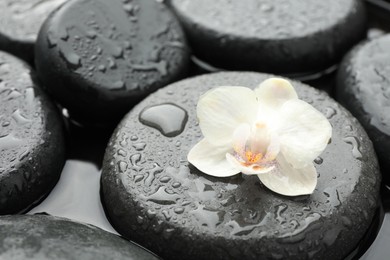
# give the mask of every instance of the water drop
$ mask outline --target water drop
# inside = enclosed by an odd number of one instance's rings
[[[173,188],[179,188],[181,185],[182,184],[178,182],[174,182],[172,185]]]
[[[164,176],[160,178],[160,182],[164,183],[168,183],[169,182],[171,178],[167,176]]]
[[[279,223],[284,224],[282,223],[286,222],[286,220],[282,215],[287,209],[288,206],[286,204],[282,204],[275,206],[275,218]]]
[[[143,151],[145,149],[146,145],[146,143],[142,142],[138,143],[133,144],[133,147],[138,151]]]
[[[183,131],[186,124],[188,118],[187,113],[185,110],[173,104],[163,104],[144,109],[141,113],[139,119],[142,123],[146,125],[157,129],[164,135],[168,137],[173,137],[179,135]]]
[[[123,149],[119,149],[117,152],[117,154],[123,157],[126,157],[127,156],[127,152],[124,150]]]
[[[16,90],[11,90],[7,97],[9,101],[10,100],[11,100],[19,97],[23,95],[18,91]]]
[[[118,164],[118,168],[120,173],[124,173],[127,169],[128,165],[127,163],[123,161],[119,161]]]
[[[323,163],[323,158],[319,157],[317,157],[314,161],[315,163],[319,165]]]
[[[49,31],[47,35],[47,40],[49,48],[52,48],[56,46],[57,44],[57,40],[52,31]]]
[[[66,51],[62,49],[59,50],[61,56],[64,58],[68,65],[72,66],[73,67],[79,67],[81,64],[81,59],[77,54],[72,51]]]
[[[330,107],[327,107],[326,110],[325,117],[326,115],[327,119],[331,119],[332,117],[336,115],[336,113],[337,113],[335,109]]]
[[[104,72],[106,71],[106,67],[103,65],[99,65],[98,68],[99,71]]]
[[[10,149],[12,149],[16,147],[21,145],[23,142],[22,140],[16,137],[11,133],[12,134],[10,134],[3,136],[0,137],[0,151]]]
[[[359,149],[359,142],[357,138],[356,137],[348,136],[350,137],[346,137],[343,139],[344,141],[345,142],[352,145],[352,153],[353,157],[360,160],[361,158],[362,160],[362,155]]]
[[[117,67],[115,62],[113,58],[107,58],[108,65],[110,69],[115,69]]]
[[[145,64],[136,64],[134,63],[130,65],[130,67],[136,70],[145,71],[153,70],[157,70],[161,75],[161,76],[165,76],[167,73],[167,65],[166,61],[161,61],[157,63],[153,62],[152,62]]]
[[[176,200],[179,198],[178,195],[174,194],[168,194],[164,188],[165,187],[159,187],[159,189],[153,194],[147,197],[147,201],[151,201],[158,204],[163,205],[171,205],[176,204]]]
[[[268,4],[261,4],[260,9],[261,11],[266,12],[271,12],[273,10],[273,6]]]
[[[115,90],[124,89],[125,87],[125,82],[121,80],[120,80],[113,82],[111,85],[111,90]]]
[[[134,178],[134,182],[136,183],[141,181],[142,179],[143,181],[144,176],[142,175],[136,175]]]
[[[86,36],[91,39],[95,39],[97,35],[97,32],[94,30],[89,30],[86,32]]]
[[[178,207],[174,209],[174,212],[177,214],[182,214],[184,212],[184,208],[182,207]]]

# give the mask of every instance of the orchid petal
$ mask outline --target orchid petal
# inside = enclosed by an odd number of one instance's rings
[[[220,88],[213,89],[202,95],[198,103],[197,112],[200,127],[204,136],[210,143],[218,146],[231,144],[234,132],[237,126],[243,123],[254,122],[257,114],[258,105],[256,97],[252,89],[244,87],[218,87]]]
[[[275,166],[272,164],[262,166],[254,164],[248,165],[244,163],[237,160],[234,156],[229,153],[226,153],[226,161],[228,161],[234,168],[238,169],[238,171],[248,175],[253,175],[264,174],[269,172],[272,171]]]
[[[325,116],[309,104],[300,100],[290,100],[283,105],[279,111],[280,121],[283,122],[278,130],[281,152],[284,156],[286,160],[296,168],[301,168],[311,164],[313,160],[321,154],[326,147],[331,137],[332,132],[332,128],[329,122]]]
[[[235,130],[233,134],[233,147],[234,151],[242,157],[246,156],[245,155],[246,145],[251,133],[250,126],[249,124],[240,124]]]
[[[294,196],[305,195],[313,193],[317,183],[317,173],[313,163],[303,168],[297,169],[292,166],[282,155],[279,155],[277,159],[277,166],[271,172],[264,174],[259,174],[258,176],[262,183],[269,189],[273,191],[282,195],[290,196]]]
[[[211,144],[205,139],[203,139],[192,148],[189,153],[187,157],[188,161],[193,165],[199,170],[206,174],[217,177],[227,177],[232,176],[240,172],[240,170],[236,168],[226,160],[226,154],[230,148],[224,147],[217,147]]]
[[[264,81],[254,90],[259,101],[263,105],[272,108],[277,108],[284,104],[287,100],[294,100],[298,99],[297,93],[289,81],[281,78],[271,78]]]

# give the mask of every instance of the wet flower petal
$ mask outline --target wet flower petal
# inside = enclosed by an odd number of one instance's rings
[[[290,100],[283,105],[280,110],[280,119],[283,123],[278,130],[280,141],[281,150],[286,160],[296,168],[306,167],[307,165],[311,164],[314,159],[320,155],[327,145],[332,133],[332,128],[326,117],[308,103],[300,100]]]
[[[314,190],[316,186],[317,182],[317,173],[313,163],[310,164],[305,167],[298,169],[292,167],[283,156],[284,155],[279,155],[277,159],[277,166],[270,172],[266,174],[259,174],[258,176],[262,183],[269,189],[277,193],[288,196],[295,196],[311,194]]]
[[[197,114],[200,127],[205,138],[211,143],[215,145],[226,145],[231,144],[232,137],[235,130],[240,124],[254,121],[257,114],[258,105],[256,97],[251,89],[243,87],[220,87],[206,92],[199,100],[197,108]]]
[[[288,100],[298,99],[297,93],[289,81],[281,78],[271,78],[262,82],[255,90],[256,95],[260,103],[264,106],[271,108],[277,108],[284,104]]]
[[[226,160],[226,153],[230,152],[228,147],[217,147],[211,144],[205,139],[203,139],[192,148],[187,157],[188,161],[192,164],[199,170],[206,174],[217,177],[226,177],[233,176],[241,171],[235,167]]]

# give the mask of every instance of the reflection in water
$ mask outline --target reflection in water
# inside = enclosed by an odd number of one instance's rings
[[[46,199],[36,207],[31,210],[28,214],[40,213],[44,212],[54,216],[69,218],[74,220],[91,224],[99,227],[107,231],[117,234],[106,218],[100,201],[99,188],[100,190],[100,172],[94,164],[85,162],[72,160],[68,160],[65,165],[59,182]]]

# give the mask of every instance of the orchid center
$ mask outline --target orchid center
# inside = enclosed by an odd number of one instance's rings
[[[256,174],[268,172],[274,168],[275,164],[274,162],[279,152],[279,144],[277,138],[272,133],[270,129],[266,123],[258,121],[253,124],[252,126],[248,124],[240,124],[235,130],[233,136],[233,152],[227,156],[229,161],[246,168],[242,173],[251,174]]]

